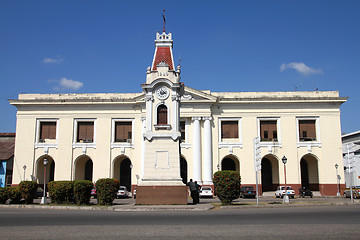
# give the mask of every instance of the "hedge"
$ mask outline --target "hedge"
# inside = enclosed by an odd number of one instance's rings
[[[0,190],[0,204],[5,204],[9,197],[9,187],[1,187]]]
[[[74,182],[72,181],[53,181],[49,183],[48,184],[49,197],[51,198],[51,202],[54,203],[60,204],[65,203],[73,203],[74,201]]]
[[[86,204],[88,205],[90,201],[91,195],[91,191],[93,187],[93,183],[91,181],[85,180],[77,180],[79,181],[74,181],[74,194],[75,200],[77,205]]]
[[[96,184],[97,194],[98,204],[101,205],[112,205],[113,201],[116,197],[117,192],[120,186],[120,182],[116,179],[108,178],[104,178],[106,179],[101,179],[97,180]]]
[[[18,186],[13,186],[15,187],[9,187],[8,190],[9,188],[8,194],[9,192],[9,198],[11,199],[10,203],[13,204],[19,204],[22,198],[20,190]]]
[[[223,205],[230,205],[234,199],[235,199],[239,198],[240,194],[240,190],[241,178],[239,173],[235,171],[231,171],[228,170],[224,171],[219,171],[214,173],[213,181],[214,183],[215,193],[221,201]]]
[[[19,185],[19,187],[22,197],[25,201],[26,204],[32,204],[36,193],[37,187],[37,183],[34,181],[21,181]]]

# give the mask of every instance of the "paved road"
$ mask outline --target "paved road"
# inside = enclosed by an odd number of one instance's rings
[[[219,239],[258,239],[262,238],[273,239],[359,239],[358,230],[360,226],[360,205],[346,206],[297,207],[275,208],[227,209],[221,209],[203,212],[129,212],[69,210],[0,208],[0,239]]]

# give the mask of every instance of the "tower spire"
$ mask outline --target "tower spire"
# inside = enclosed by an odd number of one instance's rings
[[[163,9],[163,16],[162,14],[163,20],[163,32],[167,32],[165,30],[166,19],[165,18],[165,9]]]

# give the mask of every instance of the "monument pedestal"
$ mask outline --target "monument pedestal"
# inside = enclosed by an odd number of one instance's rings
[[[187,205],[188,201],[188,193],[186,185],[180,186],[160,186],[154,185],[156,186],[138,186],[136,192],[136,204],[145,205]]]

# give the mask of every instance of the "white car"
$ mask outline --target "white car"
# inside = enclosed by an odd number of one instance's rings
[[[129,197],[129,193],[126,187],[124,186],[120,186],[120,187],[117,193],[117,198],[125,198]]]
[[[199,196],[202,197],[213,197],[213,192],[211,187],[203,186],[205,187],[202,187],[199,193]]]
[[[283,198],[285,194],[285,186],[279,186],[275,192],[275,197],[278,198]],[[295,191],[290,187],[292,186],[286,186],[286,193],[289,197],[294,198],[295,195]]]

